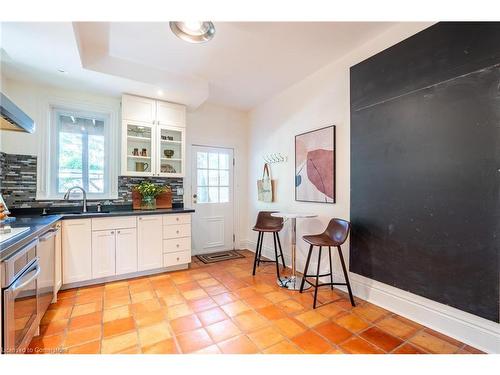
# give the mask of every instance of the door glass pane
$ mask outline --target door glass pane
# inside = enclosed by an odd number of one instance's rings
[[[208,203],[208,188],[206,187],[198,187],[197,190],[197,203]]]
[[[225,203],[229,202],[229,188],[227,187],[220,187],[219,190],[219,202],[221,203]]]
[[[199,169],[197,171],[197,185],[200,186],[208,186],[208,171],[209,170]]]
[[[219,185],[218,176],[218,170],[209,170],[209,185],[212,186],[217,186]]]
[[[224,153],[220,153],[219,156],[219,168],[222,169],[229,169],[229,155]]]
[[[182,143],[182,132],[172,129],[160,128],[160,142],[159,146],[160,160],[160,173],[182,173],[182,158],[183,154]],[[200,161],[197,155],[198,162]]]
[[[225,170],[220,170],[219,173],[219,185],[222,186],[229,186],[229,171]]]
[[[151,127],[127,124],[127,171],[136,172],[151,172],[152,162],[151,164],[152,148],[152,131]]]
[[[197,152],[197,168],[208,168],[208,154],[205,152]]]
[[[209,187],[209,202],[212,203],[217,203],[218,201],[218,188],[216,187]]]
[[[209,168],[212,169],[218,169],[219,164],[218,153],[209,153]]]

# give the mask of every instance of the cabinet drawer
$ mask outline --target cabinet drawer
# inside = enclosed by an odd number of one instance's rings
[[[109,218],[111,217],[101,218],[92,218],[92,231],[103,230],[123,229],[128,228],[136,228],[136,218],[133,216],[125,216],[121,217],[117,217]]]
[[[163,255],[163,266],[166,267],[178,265],[186,264],[191,262],[191,251],[182,251],[180,252],[168,253]]]
[[[189,237],[185,237],[183,238],[171,239],[163,240],[163,253],[169,253],[187,250],[191,251],[191,238]]]
[[[185,237],[190,237],[191,235],[191,225],[189,224],[181,224],[179,225],[164,225],[163,228],[163,238],[165,239],[169,239]]]
[[[163,218],[163,225],[167,225],[186,224],[191,223],[191,215],[189,214],[182,214],[178,215],[170,214],[168,215],[164,215]]]

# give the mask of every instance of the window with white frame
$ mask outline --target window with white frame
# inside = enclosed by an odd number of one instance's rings
[[[229,181],[230,175],[229,155],[225,153],[211,152],[197,152],[197,203],[229,203]]]
[[[49,190],[48,198],[61,198],[69,188],[76,186],[82,187],[87,193],[87,197],[92,199],[111,198],[111,162],[114,158],[111,154],[111,144],[110,118],[108,114],[51,107],[51,148],[49,182],[48,186]]]

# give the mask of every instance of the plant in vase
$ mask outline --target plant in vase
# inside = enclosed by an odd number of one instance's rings
[[[135,190],[141,194],[141,209],[156,209],[156,199],[158,195],[166,191],[166,187],[155,185],[154,183],[146,181],[142,181],[140,184],[135,187]]]

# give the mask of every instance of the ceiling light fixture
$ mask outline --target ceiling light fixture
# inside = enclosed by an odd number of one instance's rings
[[[159,96],[163,96],[164,92],[162,90],[158,90],[157,93]]]
[[[192,43],[203,43],[208,41],[212,39],[215,33],[215,28],[212,22],[208,21],[195,21],[181,22],[173,21],[169,23],[172,31],[176,36],[185,41]]]
[[[59,68],[61,69],[57,69],[58,72],[64,74],[68,74],[68,72],[63,69]]]

